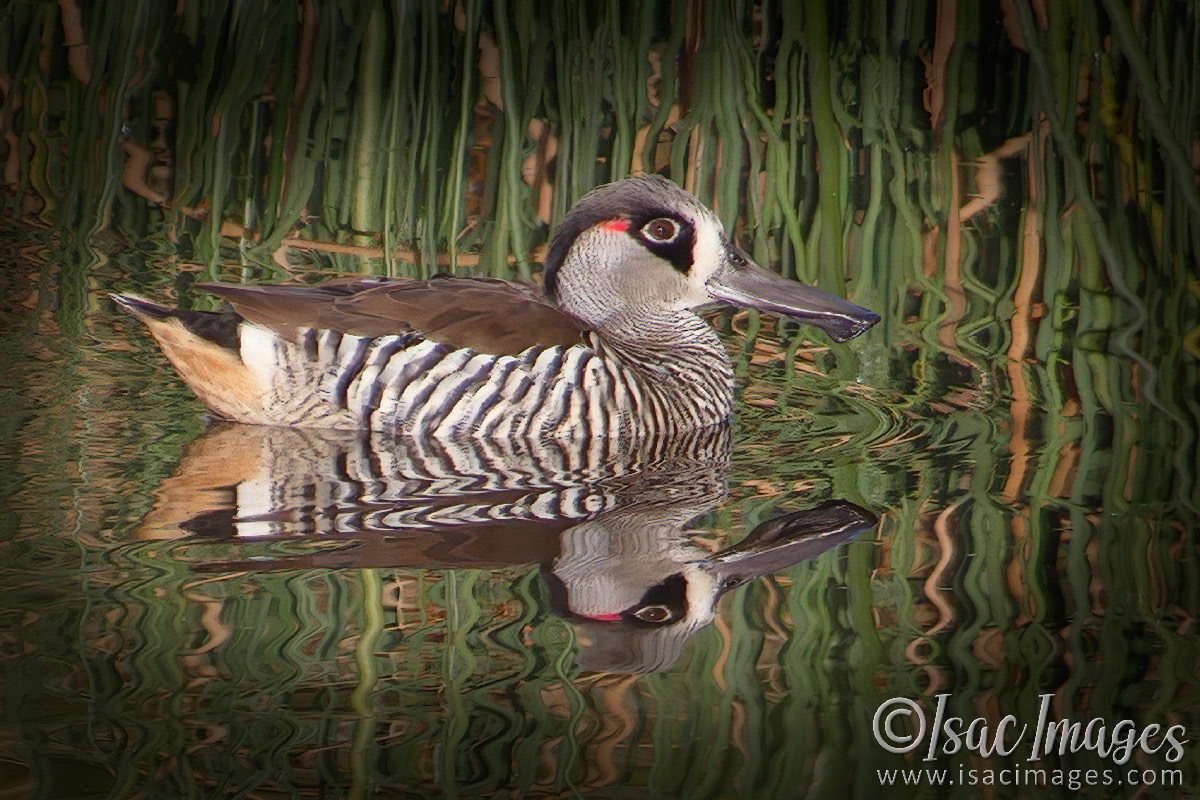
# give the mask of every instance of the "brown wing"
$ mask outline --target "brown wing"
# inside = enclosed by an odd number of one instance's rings
[[[530,287],[495,279],[442,277],[424,281],[373,279],[339,280],[313,286],[251,286],[227,284],[201,284],[203,288],[226,299],[243,318],[270,328],[293,340],[298,327],[332,329],[347,334],[372,337],[414,331],[429,339],[490,354],[515,355],[532,346],[572,345],[579,343],[583,326],[552,306]]]

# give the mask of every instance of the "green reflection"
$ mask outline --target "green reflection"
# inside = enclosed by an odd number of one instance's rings
[[[5,172],[0,369],[0,665],[6,700],[0,742],[3,782],[35,797],[314,794],[677,796],[875,795],[875,769],[907,764],[875,745],[870,716],[883,698],[952,692],[952,714],[1036,717],[1039,693],[1053,692],[1072,717],[1182,724],[1198,742],[1195,617],[1200,611],[1197,426],[1200,324],[1194,172],[1197,13],[1187,4],[1142,3],[1135,16],[1109,2],[1014,4],[1012,18],[950,3],[758,4],[749,9],[681,3],[538,5],[517,0],[498,6],[401,5],[180,3],[179,7],[99,3],[82,15],[90,83],[73,73],[60,4],[16,4],[0,21]],[[202,303],[188,288],[198,274],[285,278],[285,272],[383,271],[420,276],[446,269],[525,277],[550,226],[584,190],[636,168],[668,172],[711,204],[754,257],[786,274],[837,286],[885,320],[852,346],[825,347],[807,329],[751,315],[721,315],[743,386],[727,503],[705,517],[721,537],[830,495],[885,512],[878,536],[755,582],[727,598],[666,671],[640,677],[579,671],[580,632],[556,614],[538,569],[310,568],[206,574],[196,564],[295,554],[232,542],[136,541],[178,487],[169,480],[203,428],[202,413],[137,326],[114,313],[103,293],[114,288]],[[123,184],[129,143],[152,153],[147,185],[166,197],[161,207]],[[242,477],[233,461],[212,474],[213,511]],[[1110,762],[1082,752],[1060,764],[1102,770]],[[1194,787],[1200,758],[1193,744],[1180,767]],[[345,247],[320,251],[285,238]]]

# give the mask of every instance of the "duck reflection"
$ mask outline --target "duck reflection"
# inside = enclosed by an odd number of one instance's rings
[[[689,636],[712,621],[718,598],[739,585],[814,557],[874,527],[877,518],[857,505],[836,501],[777,517],[755,527],[740,543],[715,551],[699,542],[689,525],[724,500],[731,439],[727,426],[647,442],[629,451],[609,452],[605,443],[588,442],[575,449],[557,442],[530,452],[495,442],[414,440],[375,433],[218,425],[190,445],[176,473],[163,484],[138,533],[141,538],[196,538],[296,544],[284,554],[196,564],[202,572],[312,568],[490,568],[537,565],[548,587],[551,611],[575,624],[581,648],[576,660],[582,670],[639,673],[668,669],[676,660]]]
[[[776,572],[820,554],[874,527],[876,518],[854,504],[832,501],[812,509],[791,513],[760,524],[741,542],[712,554],[686,535],[686,522],[695,515],[695,507],[684,504],[660,505],[649,501],[601,515],[567,529],[560,535],[561,548],[556,558],[544,567],[555,611],[580,623],[579,639],[584,645],[576,661],[583,670],[635,673],[657,671],[672,666],[689,636],[712,621],[717,600],[726,592],[754,578]]]

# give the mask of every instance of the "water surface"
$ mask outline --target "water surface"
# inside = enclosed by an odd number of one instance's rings
[[[742,378],[737,422],[713,441],[692,441],[595,465],[571,453],[530,459],[438,451],[430,445],[214,424],[174,376],[143,330],[106,300],[112,288],[163,295],[172,288],[147,268],[154,256],[127,244],[81,251],[44,232],[4,232],[4,257],[0,491],[4,492],[0,671],[5,687],[0,769],[14,797],[400,796],[776,797],[880,792],[879,770],[924,765],[878,746],[871,718],[883,700],[950,694],[948,708],[961,717],[1037,719],[1040,694],[1053,693],[1057,714],[1180,726],[1198,743],[1196,615],[1200,607],[1196,503],[1195,366],[1166,340],[1138,361],[1113,337],[1040,329],[1050,342],[1014,360],[992,309],[978,304],[957,326],[970,329],[971,351],[939,342],[939,327],[894,320],[846,346],[827,347],[813,332],[744,313],[717,315]],[[881,518],[811,544],[838,523],[799,516],[798,548],[751,566],[724,588],[714,566],[767,519],[817,508],[832,500]],[[654,586],[646,606],[673,623],[595,620]],[[1196,786],[1199,745],[1189,744],[1181,764],[1139,756],[1138,768],[1180,768],[1185,785]],[[1042,762],[1053,769],[1112,769],[1113,761],[1086,751]],[[1020,766],[1020,758],[956,756],[932,762],[946,768]],[[978,793],[979,787],[924,789],[924,794]],[[1130,786],[1093,792],[1127,797]]]

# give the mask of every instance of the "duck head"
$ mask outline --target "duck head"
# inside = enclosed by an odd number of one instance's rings
[[[759,266],[728,238],[718,218],[691,195],[667,179],[654,175],[639,175],[596,188],[576,203],[556,230],[546,257],[545,290],[561,309],[598,331],[626,328],[719,302],[800,319],[821,329],[838,342],[857,336],[880,320],[877,314],[816,288],[787,279]]]
[[[673,665],[690,636],[713,621],[718,599],[727,592],[754,579],[816,557],[874,528],[878,520],[872,512],[845,501],[828,501],[816,507],[780,516],[759,524],[743,541],[713,554],[684,536],[685,509],[669,505],[638,505],[601,515],[563,532],[560,555],[543,574],[549,588],[552,608],[575,622],[581,647],[576,663],[585,671],[640,673],[660,671]]]

